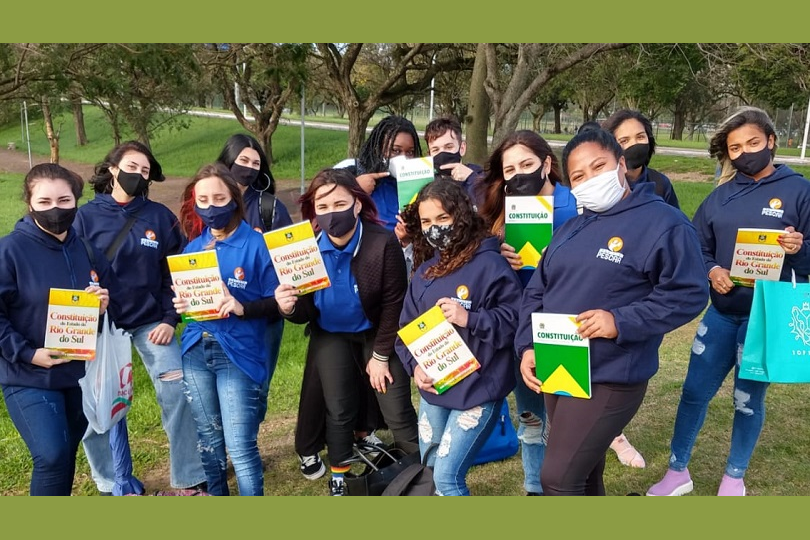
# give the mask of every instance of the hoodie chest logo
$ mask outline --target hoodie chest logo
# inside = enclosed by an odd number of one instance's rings
[[[244,279],[245,277],[245,273],[242,267],[236,267],[233,273],[233,277],[229,277],[227,283],[227,287],[232,288],[245,289],[248,282]]]
[[[624,255],[620,252],[623,248],[623,239],[617,236],[614,236],[607,241],[607,248],[600,248],[597,253],[596,258],[605,260],[617,264],[621,264]]]
[[[778,198],[772,198],[769,202],[767,207],[762,209],[762,215],[778,218],[782,218],[784,211],[782,208],[782,201]]]
[[[156,239],[156,235],[154,231],[147,229],[144,234],[144,237],[140,239],[140,245],[147,247],[154,249],[158,249],[160,243]]]
[[[456,297],[450,298],[469,311],[471,308],[471,300],[469,300],[470,292],[468,286],[461,284],[456,289]]]

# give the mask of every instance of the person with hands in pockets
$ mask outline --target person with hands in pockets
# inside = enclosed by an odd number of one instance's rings
[[[529,390],[540,392],[544,383],[536,377],[536,364],[544,359],[535,357],[531,320],[533,312],[576,315],[581,337],[590,339],[591,399],[555,394],[544,395],[550,428],[541,474],[544,495],[605,495],[602,475],[607,450],[638,410],[645,396],[648,381],[658,370],[658,349],[665,334],[692,320],[706,307],[708,291],[697,234],[685,215],[657,197],[651,184],[629,188],[622,148],[611,134],[601,129],[580,131],[563,149],[562,164],[581,212],[556,230],[538,268],[525,288],[520,311],[520,323],[515,343],[522,377]]]
[[[461,184],[452,180],[437,179],[423,187],[414,202],[406,207],[403,217],[409,233],[414,240],[414,259],[416,268],[408,288],[399,322],[402,328],[434,306],[439,306],[447,321],[454,325],[481,367],[439,395],[434,384],[401,340],[396,340],[396,350],[407,372],[412,375],[421,395],[419,406],[419,443],[422,456],[433,469],[437,495],[470,495],[465,476],[497,422],[503,400],[515,386],[513,342],[518,320],[521,286],[516,274],[500,254],[498,238],[490,234]],[[438,445],[435,451],[428,451],[434,444]]]

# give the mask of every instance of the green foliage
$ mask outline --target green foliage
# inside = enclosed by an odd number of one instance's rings
[[[736,81],[744,95],[752,102],[766,104],[771,107],[788,109],[793,103],[802,104],[807,102],[810,84],[810,50],[806,44],[740,44],[736,52],[734,65],[735,70],[732,76],[736,76]]]

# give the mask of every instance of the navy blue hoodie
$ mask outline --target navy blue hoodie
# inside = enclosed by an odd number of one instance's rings
[[[738,172],[732,180],[719,186],[710,193],[697,210],[693,220],[701,242],[707,280],[709,271],[717,266],[730,270],[738,228],[751,228],[784,229],[790,225],[804,235],[803,246],[797,254],[786,255],[780,281],[791,281],[791,269],[795,269],[797,282],[806,282],[810,269],[810,183],[802,176],[785,165],[777,165],[774,173],[757,181]],[[712,303],[719,312],[736,315],[749,315],[751,307],[753,288],[736,286],[725,296],[710,290]]]
[[[471,260],[455,272],[439,278],[426,280],[423,272],[438,261],[437,256],[422,264],[415,273],[408,288],[400,318],[401,328],[435,305],[440,298],[448,297],[458,302],[468,310],[468,323],[466,328],[455,328],[481,365],[479,369],[440,395],[420,391],[423,398],[431,404],[457,410],[465,410],[483,403],[500,399],[509,394],[515,386],[513,345],[521,293],[521,286],[516,274],[500,254],[500,244],[497,238],[489,237],[484,240]],[[398,337],[394,347],[407,372],[412,376],[417,363],[402,341]]]
[[[243,195],[243,199],[245,207],[245,221],[256,231],[263,233],[268,231],[263,221],[261,214],[261,210],[259,205],[262,191],[257,190],[249,186]],[[287,208],[276,195],[275,198],[275,208],[272,214],[272,220],[271,229],[277,229],[292,224],[292,219]]]
[[[524,291],[516,347],[519,359],[532,346],[531,313],[536,312],[575,314],[594,309],[608,310],[614,317],[619,336],[615,339],[592,339],[590,344],[592,383],[636,384],[650,379],[658,369],[658,348],[665,334],[692,320],[707,306],[708,284],[702,263],[699,241],[694,228],[683,213],[669,205],[656,195],[652,183],[639,186],[611,209],[600,214],[588,211],[568,221],[555,232],[540,265]]]
[[[78,387],[78,379],[85,375],[85,362],[73,361],[47,368],[35,366],[31,362],[36,349],[44,347],[48,306],[49,288],[56,288],[84,290],[93,280],[91,274],[98,276],[98,285],[110,289],[109,315],[115,320],[118,314],[116,298],[120,296],[115,289],[110,268],[100,251],[96,250],[94,256],[96,264],[92,266],[85,246],[72,229],[68,231],[64,243],[42,230],[27,216],[17,222],[14,230],[0,241],[0,356],[0,384],[47,389],[58,389]]]
[[[86,238],[102,251],[106,250],[112,243],[131,215],[135,215],[137,219],[112,260],[112,267],[118,281],[127,290],[122,298],[117,298],[123,314],[115,323],[127,331],[149,323],[162,322],[175,326],[179,319],[172,302],[171,278],[165,256],[181,252],[186,243],[177,218],[166,206],[151,200],[137,197],[125,205],[120,205],[110,194],[96,194],[95,198],[80,207],[73,225],[78,234]]]

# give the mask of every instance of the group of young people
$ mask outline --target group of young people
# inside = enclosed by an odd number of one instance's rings
[[[670,180],[648,166],[656,146],[650,121],[636,111],[620,110],[600,125],[585,126],[566,144],[560,161],[540,134],[518,130],[499,143],[483,167],[462,162],[466,150],[459,122],[449,117],[432,121],[424,135],[437,174],[401,212],[390,162],[423,155],[419,137],[411,121],[391,115],[376,125],[357,157],[318,171],[300,200],[302,217],[313,224],[332,286],[306,295],[278,282],[261,233],[291,223],[290,213],[277,198],[267,159],[256,140],[244,135],[231,136],[215,163],[202,167],[184,190],[179,218],[147,196],[150,182],[163,180],[161,167],[147,147],[127,142],[109,152],[91,180],[96,198],[77,210],[83,180],[57,165],[36,165],[26,177],[23,190],[29,212],[0,243],[0,379],[10,417],[28,446],[34,462],[30,494],[70,495],[78,446],[82,439],[99,491],[111,491],[112,463],[108,440],[86,427],[78,382],[84,366],[43,347],[48,288],[83,288],[99,296],[116,324],[128,331],[153,381],[170,445],[172,487],[191,493],[229,494],[227,464],[230,459],[241,495],[263,495],[263,468],[256,440],[278,354],[284,320],[307,326],[308,341],[294,442],[303,476],[314,481],[327,472],[319,453],[326,449],[330,469],[329,494],[342,496],[358,444],[377,440],[374,430],[389,429],[396,443],[418,445],[433,469],[437,495],[470,495],[465,476],[496,424],[503,400],[515,392],[526,493],[532,495],[604,495],[602,473],[611,447],[625,466],[644,467],[644,459],[622,433],[643,402],[649,381],[658,370],[658,350],[664,335],[700,315],[712,299],[697,331],[675,423],[669,469],[648,495],[681,495],[694,489],[686,466],[709,403],[730,371],[734,370],[734,425],[728,463],[717,494],[745,495],[743,479],[763,424],[766,384],[738,378],[738,359],[745,335],[753,291],[728,279],[737,228],[754,227],[785,230],[779,241],[787,254],[781,280],[805,280],[810,271],[808,242],[810,184],[785,165],[774,165],[778,137],[765,112],[746,106],[727,118],[712,138],[710,150],[725,174],[691,221],[681,212]],[[592,393],[589,399],[542,392],[543,381],[537,378],[531,323],[533,313],[575,314],[580,337],[590,339]],[[480,362],[480,368],[441,395],[396,332],[436,305]],[[218,308],[222,319],[186,324],[178,345],[174,329],[189,304],[173,294],[166,255],[216,249],[226,294]],[[536,269],[525,269],[515,247],[504,243],[506,195],[547,196],[553,198],[553,235]],[[97,255],[90,260],[81,238],[90,241]],[[411,401],[411,378],[419,393],[418,408]],[[775,198],[782,212],[762,212]]]

